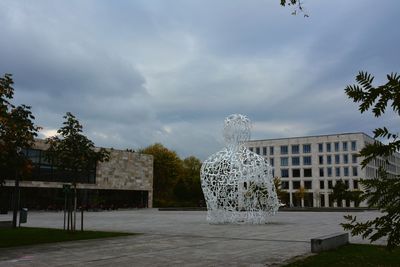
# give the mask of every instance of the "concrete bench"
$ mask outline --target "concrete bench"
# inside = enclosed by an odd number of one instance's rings
[[[0,221],[0,228],[11,228],[12,226],[12,221]]]
[[[323,251],[331,250],[337,248],[341,246],[349,243],[349,234],[347,233],[334,233],[336,234],[332,234],[315,238],[311,239],[311,252],[313,253],[317,253]]]

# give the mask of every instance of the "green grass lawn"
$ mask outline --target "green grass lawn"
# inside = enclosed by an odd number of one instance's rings
[[[375,266],[400,266],[400,248],[390,251],[387,250],[382,246],[354,244],[350,244],[331,251],[323,252],[317,255],[306,258],[285,266],[291,267],[304,266],[325,266]]]
[[[90,239],[105,238],[122,236],[133,235],[132,233],[111,232],[91,231],[82,231],[70,232],[58,229],[40,228],[20,227],[22,228],[9,229],[11,228],[0,228],[0,248],[20,246],[46,243],[59,242],[79,240]]]

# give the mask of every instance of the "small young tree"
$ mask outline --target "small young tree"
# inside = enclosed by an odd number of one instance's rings
[[[27,170],[30,162],[22,152],[22,149],[30,148],[33,144],[38,131],[39,127],[34,124],[34,117],[29,106],[24,105],[16,106],[10,102],[13,98],[14,92],[12,76],[11,74],[5,74],[3,78],[0,78],[0,191],[4,183],[5,179],[14,179],[15,182],[13,213],[13,227],[16,227],[17,223],[18,202],[19,186],[20,177],[24,170]]]
[[[332,197],[335,202],[336,199],[338,206],[338,207],[342,207],[342,201],[345,200],[349,199],[350,195],[350,192],[348,191],[348,187],[342,180],[338,180],[333,188],[332,193]]]
[[[378,178],[369,180],[361,180],[360,182],[364,187],[365,191],[361,196],[362,199],[366,199],[369,207],[377,207],[383,214],[382,216],[365,222],[357,222],[357,218],[350,215],[344,217],[348,222],[342,224],[343,228],[350,231],[352,235],[360,235],[364,238],[368,238],[372,242],[384,236],[388,236],[387,247],[390,249],[400,245],[400,177],[388,178],[386,171],[380,168]],[[378,118],[385,113],[388,104],[396,114],[400,116],[400,75],[393,73],[387,76],[387,83],[377,87],[372,86],[374,77],[365,72],[361,72],[355,77],[358,84],[346,86],[345,93],[356,103],[360,103],[359,108],[360,112],[363,113],[371,108],[374,115]],[[362,164],[364,168],[370,161],[377,157],[387,157],[400,150],[400,144],[399,135],[391,133],[386,127],[374,129],[374,137],[376,141],[371,144],[367,144],[360,152],[360,156],[364,157]],[[378,141],[377,138],[385,138],[389,140],[386,144]]]
[[[53,163],[57,168],[59,170],[69,174],[71,176],[68,180],[72,183],[73,189],[73,194],[74,204],[73,202],[74,216],[73,223],[71,228],[75,231],[76,219],[77,195],[77,186],[78,178],[81,173],[87,173],[98,162],[109,161],[109,152],[102,148],[97,150],[94,145],[94,143],[85,136],[82,132],[83,127],[76,118],[76,117],[69,112],[68,111],[64,117],[63,126],[57,132],[60,136],[54,136],[47,139],[46,141],[49,145],[48,152],[48,156]]]

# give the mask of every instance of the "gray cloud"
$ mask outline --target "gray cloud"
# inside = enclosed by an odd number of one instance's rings
[[[64,112],[71,111],[81,120],[87,133],[98,145],[119,148],[140,148],[159,141],[183,156],[195,155],[203,159],[223,146],[221,133],[224,116],[238,112],[246,114],[254,121],[253,138],[273,138],[285,136],[360,131],[371,133],[372,128],[384,125],[396,126],[396,117],[390,114],[377,121],[370,114],[360,115],[355,104],[346,98],[343,89],[351,83],[359,70],[368,70],[377,76],[377,83],[383,82],[386,73],[399,70],[397,51],[400,38],[395,27],[400,20],[396,13],[400,6],[399,1],[308,1],[304,3],[311,17],[291,16],[290,8],[281,8],[278,1],[250,1],[142,1],[69,1],[65,2],[41,1],[29,2],[1,1],[0,6],[0,73],[9,72],[14,74],[16,85],[16,102],[32,105],[38,124],[50,132],[60,127]]]

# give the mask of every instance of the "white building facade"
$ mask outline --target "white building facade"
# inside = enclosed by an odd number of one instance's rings
[[[388,158],[389,164],[383,159],[377,159],[372,161],[364,168],[361,167],[362,158],[357,157],[358,152],[367,144],[374,142],[373,138],[363,133],[359,132],[357,133],[346,133],[327,135],[311,136],[247,141],[246,145],[250,150],[266,158],[272,167],[274,167],[274,177],[279,177],[281,180],[281,189],[286,192],[285,197],[281,201],[289,206],[308,207],[352,207],[360,205],[351,201],[345,200],[341,203],[336,203],[332,198],[332,189],[338,180],[342,180],[347,186],[350,191],[362,190],[359,179],[372,179],[377,177],[377,173],[380,166],[384,167],[390,175],[398,175],[400,172],[400,154],[396,153]],[[365,203],[361,203],[360,206],[365,206]]]

